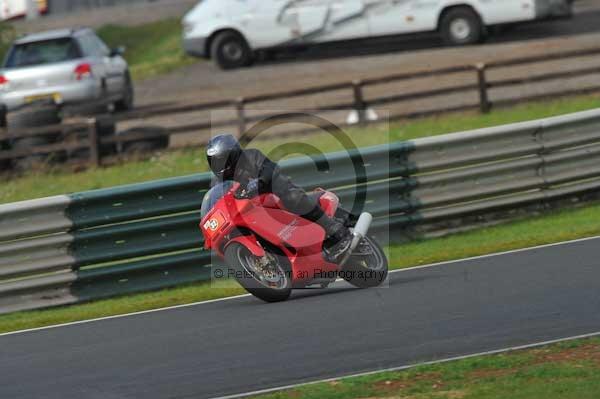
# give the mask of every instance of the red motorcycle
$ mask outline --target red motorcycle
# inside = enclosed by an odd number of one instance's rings
[[[379,287],[387,278],[388,262],[383,249],[367,235],[372,219],[370,214],[364,213],[357,218],[340,207],[338,197],[329,191],[317,190],[312,194],[328,216],[337,218],[353,231],[353,239],[351,248],[339,264],[331,262],[323,251],[323,244],[326,238],[325,230],[317,224],[285,210],[279,198],[273,194],[264,194],[250,198],[238,183],[228,181],[216,185],[205,195],[202,205],[200,226],[205,238],[205,247],[216,252],[228,267],[227,271],[220,270],[216,277],[233,277],[250,293],[267,302],[284,301],[290,296],[292,289],[318,286],[325,288],[340,277],[359,288]]]

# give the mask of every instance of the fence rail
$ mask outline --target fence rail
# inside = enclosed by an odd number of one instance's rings
[[[306,189],[324,187],[335,190],[346,207],[352,206],[357,193],[366,194],[365,209],[375,214],[375,234],[391,233],[392,240],[420,237],[432,233],[439,234],[515,217],[531,211],[540,211],[553,204],[558,206],[597,197],[600,192],[600,109],[560,117],[390,144],[353,151],[297,158],[281,163],[285,172]],[[209,174],[196,175],[4,205],[0,205],[0,313],[73,303],[127,293],[163,288],[185,283],[204,281],[210,279],[210,255],[202,249],[202,238],[198,227],[200,202],[210,183]],[[351,160],[365,166],[366,183],[358,183]]]
[[[118,124],[135,124],[142,120],[140,128],[132,133],[108,136],[100,134],[92,119],[86,121],[87,127],[76,124],[4,131],[0,131],[0,142],[19,137],[44,136],[55,134],[57,130],[87,129],[86,139],[78,143],[61,141],[51,145],[29,146],[18,151],[11,151],[10,146],[0,146],[0,160],[12,160],[34,155],[45,155],[54,156],[78,150],[86,150],[83,162],[95,166],[114,162],[120,159],[119,155],[101,150],[101,146],[124,145],[138,141],[162,139],[183,134],[214,129],[235,129],[241,135],[253,123],[272,116],[272,112],[252,113],[248,112],[254,106],[280,100],[302,99],[305,105],[296,111],[323,114],[333,110],[355,112],[359,124],[375,122],[369,119],[367,110],[376,107],[390,107],[433,98],[457,95],[473,97],[474,101],[434,108],[389,113],[390,120],[417,118],[444,113],[477,110],[485,114],[494,108],[515,104],[519,102],[545,99],[551,96],[595,93],[600,91],[600,85],[589,84],[584,87],[564,85],[561,89],[537,94],[523,94],[495,99],[494,90],[518,87],[526,87],[545,82],[567,81],[574,78],[585,78],[600,75],[600,56],[597,64],[580,66],[576,61],[600,55],[600,47],[559,52],[487,63],[482,63],[406,73],[398,73],[385,76],[245,97],[192,104],[152,104],[128,113],[113,115]],[[366,90],[379,85],[390,85],[400,82],[410,82],[418,79],[431,79],[431,90],[393,92],[391,88],[384,94],[368,96]],[[568,65],[559,71],[540,73],[517,71],[509,77],[491,78],[491,72],[508,71],[512,68],[531,66],[545,62],[554,62],[568,60]],[[194,113],[230,109],[236,116],[223,120],[209,120],[206,116],[196,117]],[[471,74],[471,81],[459,81],[447,87],[434,88],[438,79],[459,74]],[[142,127],[153,126],[153,119],[172,116],[185,120],[178,125],[148,129]],[[326,104],[312,103],[310,96],[340,93],[333,101]],[[334,121],[341,126],[352,125],[345,121]],[[204,140],[195,140],[194,145],[202,145]],[[281,134],[299,133],[297,130]]]

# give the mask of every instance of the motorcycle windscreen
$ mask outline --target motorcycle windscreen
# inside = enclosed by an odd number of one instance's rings
[[[228,193],[235,184],[235,182],[231,181],[224,181],[217,184],[210,189],[205,195],[202,202],[201,211],[201,219],[203,220],[212,210],[216,204],[222,197]]]

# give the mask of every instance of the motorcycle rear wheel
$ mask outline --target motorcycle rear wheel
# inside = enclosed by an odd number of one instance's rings
[[[365,237],[358,246],[357,251],[359,253],[352,254],[343,268],[341,275],[344,280],[358,288],[371,288],[379,286],[386,280],[388,273],[388,261],[384,251],[378,243],[369,237]],[[361,251],[365,254],[361,255]]]
[[[291,294],[292,289],[291,272],[291,264],[285,256],[278,254],[273,251],[267,250],[267,256],[270,257],[276,272],[268,275],[261,271],[255,264],[262,259],[255,256],[244,246],[238,243],[233,243],[225,249],[225,259],[227,263],[235,272],[235,276],[238,283],[252,295],[266,302],[279,302],[287,300]]]

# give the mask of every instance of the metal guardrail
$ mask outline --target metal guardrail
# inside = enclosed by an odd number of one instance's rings
[[[320,186],[335,190],[347,206],[359,191],[367,193],[366,209],[376,215],[375,228],[391,229],[394,238],[420,236],[431,229],[444,232],[476,225],[504,211],[506,218],[516,217],[514,211],[524,209],[541,209],[554,201],[600,193],[600,109],[553,118],[366,148],[350,153],[352,159],[365,165],[368,183],[358,185],[348,153],[341,152],[316,156],[312,159],[296,158],[282,163],[284,171],[307,190]],[[0,205],[0,313],[80,302],[121,294],[162,288],[210,279],[209,254],[202,250],[202,238],[198,227],[200,202],[209,186],[209,174],[191,176],[10,204]]]

